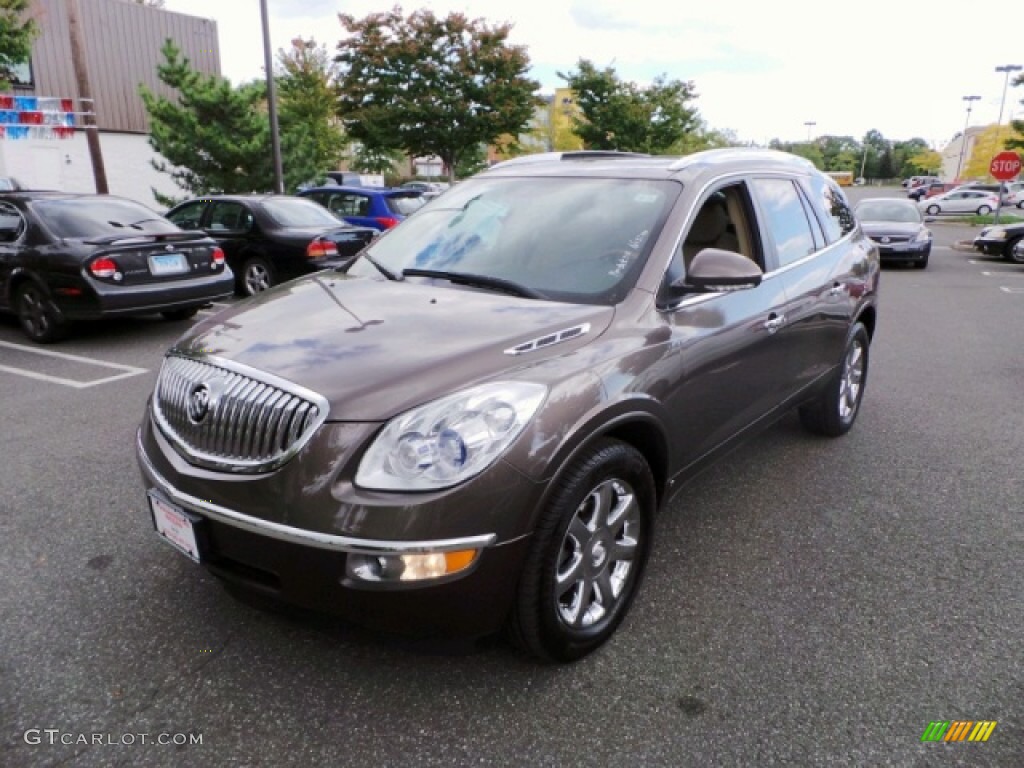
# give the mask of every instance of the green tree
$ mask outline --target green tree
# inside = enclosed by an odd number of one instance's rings
[[[0,90],[9,90],[16,66],[26,63],[30,58],[32,42],[38,31],[35,21],[27,15],[30,0],[0,0]]]
[[[943,159],[940,153],[926,148],[907,158],[902,168],[900,176],[907,176],[923,174],[928,175],[937,175],[942,167]]]
[[[312,39],[295,38],[289,51],[279,50],[275,78],[278,94],[279,117],[286,188],[292,189],[303,183],[324,181],[324,172],[338,168],[347,143],[347,139],[336,116],[337,86],[335,80],[335,66],[326,48],[319,45]]]
[[[703,119],[697,118],[694,127],[669,147],[669,154],[685,155],[709,149],[729,147],[742,145],[734,131],[727,129],[711,129]]]
[[[631,151],[659,154],[667,153],[689,133],[696,131],[699,126],[697,111],[687,103],[696,97],[692,82],[666,79],[665,75],[658,76],[649,87],[641,87],[634,83],[622,81],[611,66],[599,71],[589,60],[579,59],[576,71],[558,74],[575,93],[581,116],[575,118],[573,131],[583,140],[586,149]]]
[[[152,160],[155,169],[170,175],[175,184],[191,196],[206,194],[264,191],[273,188],[273,172],[270,148],[269,125],[265,112],[265,88],[256,83],[234,87],[224,78],[202,74],[192,69],[189,62],[171,40],[167,40],[162,49],[165,61],[157,67],[160,81],[179,93],[174,100],[156,94],[140,84],[140,92],[150,120],[150,146],[168,161]],[[170,205],[176,202],[153,191],[160,204]]]
[[[1009,135],[1006,142],[1006,149],[1015,150],[1019,152],[1024,149],[1024,119],[1018,119],[1016,120],[1011,120],[1011,131],[1008,131]],[[1013,88],[1024,86],[1024,72],[1013,80]],[[1024,105],[1024,99],[1022,99],[1019,104]]]
[[[396,164],[402,159],[401,153],[395,150],[369,147],[361,143],[356,146],[351,164],[351,169],[360,173],[377,174],[390,174],[394,172]]]
[[[487,156],[487,149],[486,145],[480,144],[470,148],[461,155],[459,162],[455,170],[456,174],[459,178],[467,178],[483,170],[488,167]]]
[[[360,20],[346,13],[338,16],[350,37],[338,43],[339,87],[339,112],[348,135],[372,147],[404,150],[412,156],[440,156],[452,179],[461,159],[480,145],[493,143],[502,134],[518,135],[533,116],[539,83],[528,78],[529,60],[525,48],[507,44],[510,24],[489,25],[480,19],[471,20],[459,12],[440,18],[424,8],[405,18],[399,6],[388,12],[373,13]]]

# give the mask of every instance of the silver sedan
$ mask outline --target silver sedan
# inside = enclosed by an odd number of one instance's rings
[[[922,200],[917,204],[920,211],[933,216],[942,214],[965,213],[971,213],[979,215],[985,215],[990,213],[998,207],[999,199],[996,194],[978,190],[955,190],[944,194]]]

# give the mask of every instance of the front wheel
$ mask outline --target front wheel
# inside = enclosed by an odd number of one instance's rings
[[[1018,244],[1022,242],[1023,237],[1016,237],[1006,243],[1004,247],[1003,254],[1004,259],[1012,262],[1023,263],[1020,261],[1016,261],[1022,257],[1015,256],[1014,252]]]
[[[561,476],[540,518],[521,577],[508,631],[514,643],[544,660],[571,662],[588,654],[607,641],[625,617],[639,584],[650,546],[656,498],[653,476],[643,456],[633,446],[614,440],[602,440],[576,459]]]
[[[941,212],[939,206],[935,205],[931,205],[926,208],[926,213],[930,215],[937,215]]]
[[[805,428],[814,433],[836,438],[849,431],[856,419],[863,396],[867,377],[869,357],[869,336],[863,324],[858,322],[851,331],[842,363],[824,390],[815,401],[803,406],[799,410],[801,420]]]
[[[66,336],[66,325],[62,322],[51,305],[42,289],[33,283],[29,282],[20,286],[15,293],[14,305],[23,333],[31,340],[38,343],[52,343]]]
[[[1014,246],[1009,249],[1008,259],[1011,263],[1018,264],[1024,264],[1024,240],[1018,238],[1018,239]]]
[[[993,211],[989,206],[982,205],[977,209],[977,213],[979,216],[983,216],[987,215]]]
[[[241,296],[254,296],[267,290],[274,285],[275,279],[273,270],[269,262],[260,257],[253,257],[245,261],[237,276],[236,293]]]

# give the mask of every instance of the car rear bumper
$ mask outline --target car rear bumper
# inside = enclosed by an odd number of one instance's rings
[[[59,289],[52,292],[54,304],[62,316],[67,319],[84,319],[123,315],[142,314],[199,306],[230,296],[234,289],[234,278],[230,270],[225,269],[222,273],[205,277],[164,283],[122,286],[113,286],[90,281],[88,293],[84,291],[78,296],[63,295]]]

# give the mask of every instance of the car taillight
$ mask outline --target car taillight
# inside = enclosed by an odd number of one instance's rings
[[[399,223],[398,219],[391,217],[376,217],[375,220],[377,223],[385,229],[389,229],[395,226]]]
[[[103,257],[95,260],[89,266],[89,270],[95,277],[102,278],[113,278],[118,272],[116,263],[110,258]]]
[[[225,255],[222,249],[218,247],[212,249],[211,260],[214,267],[220,267],[224,265],[225,261]]]
[[[312,240],[307,246],[306,253],[308,259],[319,259],[333,256],[337,256],[337,249],[334,243],[329,240]]]

